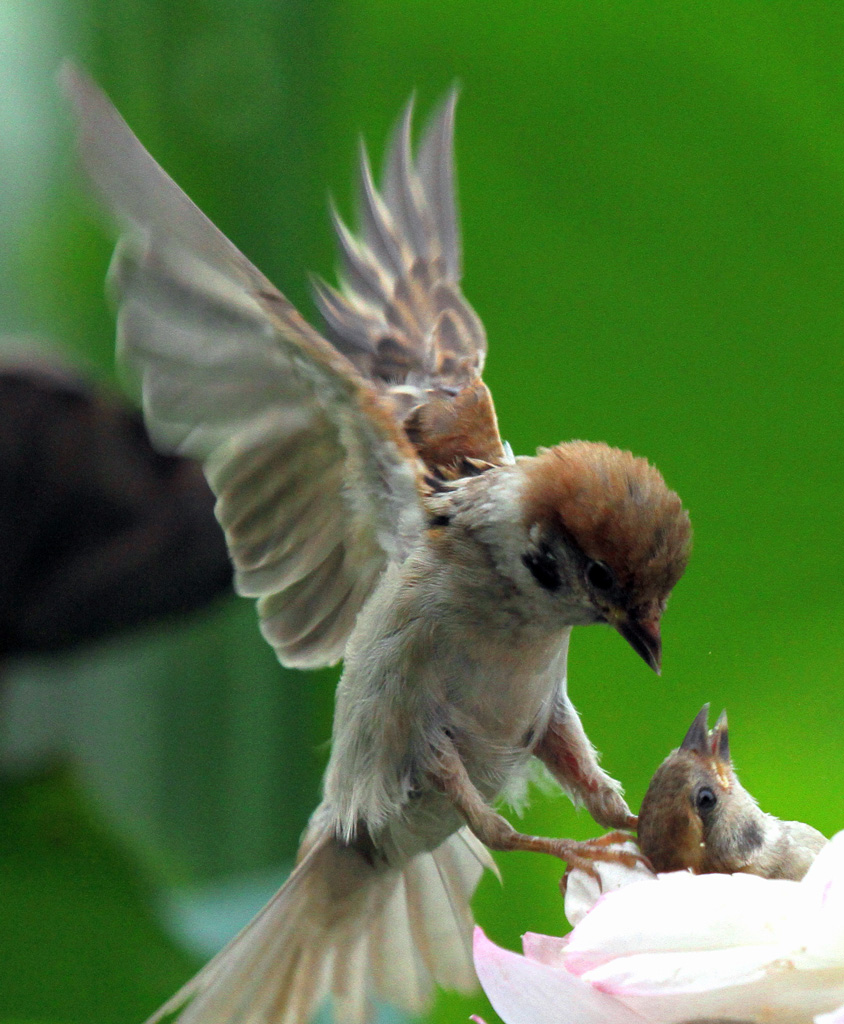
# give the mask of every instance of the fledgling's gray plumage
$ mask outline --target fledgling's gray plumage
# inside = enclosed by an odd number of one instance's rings
[[[315,285],[327,333],[321,336],[190,201],[148,154],[97,86],[69,67],[62,77],[79,119],[82,162],[122,232],[109,277],[119,305],[118,334],[122,358],[140,378],[146,421],[161,444],[204,459],[242,594],[257,597],[262,631],[285,665],[308,668],[344,660],[322,802],[310,821],[294,874],[252,923],[152,1019],[181,1007],[180,1024],[304,1024],[327,995],[342,1024],[363,1022],[374,997],[419,1013],[436,983],[465,990],[473,984],[470,898],[493,849],[535,849],[571,860],[585,854],[583,843],[521,835],[489,803],[523,784],[533,758],[542,759],[568,793],[604,825],[623,828],[634,821],[617,785],[601,768],[566,691],[566,654],[572,626],[608,622],[658,672],[661,658],[660,617],[689,556],[690,526],[682,503],[648,462],[603,444],[572,442],[517,460],[500,438],[490,393],[481,378],[486,347],[484,328],[460,290],[460,254],[452,150],[455,93],[451,93],[425,132],[415,162],[410,147],[411,107],[407,107],[389,151],[380,194],[363,157],[358,238],[334,215],[341,252],[341,286]]]
[[[781,820],[761,810],[753,797],[740,785],[730,758],[726,712],[722,713],[712,731],[707,731],[708,705],[704,705],[692,724],[681,746],[670,754],[655,773],[640,810],[638,832],[640,848],[658,872],[690,869],[696,873],[752,873],[763,877],[798,880],[802,878],[827,839],[819,832],[805,823]]]

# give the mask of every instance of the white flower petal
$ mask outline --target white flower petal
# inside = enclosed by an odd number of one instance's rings
[[[529,933],[523,937],[525,958],[495,947],[477,930],[475,966],[493,1004],[507,1024],[676,1024],[682,1022],[740,1021],[769,1024],[844,1024],[844,833],[840,833],[823,850],[802,882],[769,880],[743,874],[694,876],[682,872],[624,885],[624,873],[602,872],[593,888],[573,871],[575,914],[601,891],[601,896],[565,940]],[[614,880],[624,887],[607,893]]]
[[[844,878],[844,830],[836,834],[819,853],[800,884],[806,889],[821,893],[830,881]]]
[[[808,901],[815,911],[806,923],[804,935],[796,941],[804,950],[797,964],[804,968],[818,968],[844,965],[844,831],[836,835],[820,853],[801,883]]]
[[[592,865],[593,873],[577,869],[567,872],[564,909],[566,916],[572,926],[577,925],[593,907],[601,896],[635,882],[649,879],[656,880],[656,875],[638,860],[633,868],[620,863],[595,860]],[[638,846],[631,838],[624,841],[610,844],[604,849],[636,854],[640,853]]]
[[[824,911],[813,916],[804,928],[802,942],[798,934],[795,938],[795,964],[802,969],[837,969],[844,972],[844,890],[844,881],[837,883],[837,898],[830,900]]]
[[[814,1024],[844,1024],[844,1004],[832,1012],[827,1014],[823,1014],[819,1015],[814,1018]]]
[[[750,983],[696,992],[664,992],[660,994],[628,994],[616,996],[630,1008],[661,1024],[674,1024],[678,1021],[690,1021],[734,1019],[757,1021],[761,1024],[809,1024],[815,1016],[838,1006],[844,1001],[844,985],[830,985],[815,973],[802,972],[783,966]]]
[[[598,991],[566,972],[526,958],[497,946],[488,939],[480,928],[476,928],[474,940],[475,967],[482,985],[493,1007],[506,1024],[640,1024],[651,1019],[631,1010],[610,996]]]
[[[563,956],[567,970],[580,974],[612,959],[638,953],[700,951],[764,945],[781,946],[803,928],[809,915],[798,882],[765,879],[745,874],[696,876],[683,872],[659,876],[658,883],[646,882],[635,883],[603,897],[573,931]]]

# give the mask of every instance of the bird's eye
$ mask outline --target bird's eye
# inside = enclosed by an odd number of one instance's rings
[[[699,789],[695,797],[695,807],[700,814],[707,814],[714,808],[717,803],[717,797],[714,791],[709,787],[704,786]]]
[[[588,583],[596,590],[605,592],[611,590],[615,582],[615,578],[611,569],[604,563],[600,561],[590,561],[585,570],[585,576]]]

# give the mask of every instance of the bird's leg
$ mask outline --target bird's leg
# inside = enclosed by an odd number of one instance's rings
[[[533,752],[546,766],[559,783],[577,803],[583,803],[595,821],[606,828],[635,830],[638,822],[621,795],[621,786],[598,766],[596,754],[584,731],[578,715],[568,699],[563,693],[558,699],[548,725]]]
[[[493,851],[529,851],[546,853],[566,861],[570,868],[580,868],[594,875],[592,862],[596,860],[619,862],[632,867],[639,859],[635,854],[616,850],[602,840],[580,842],[576,840],[535,836],[517,832],[507,820],[490,806],[472,781],[458,751],[451,740],[447,739],[440,748],[437,769],[429,774],[433,785],[446,795],[464,819],[477,838]]]

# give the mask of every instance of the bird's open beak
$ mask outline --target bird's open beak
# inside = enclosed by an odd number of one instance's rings
[[[614,623],[615,627],[620,634],[654,671],[659,675],[661,671],[661,639],[659,618],[657,616],[650,618],[644,618],[640,619],[628,617]]]

